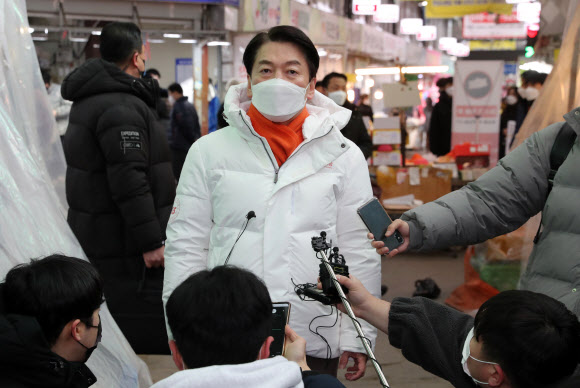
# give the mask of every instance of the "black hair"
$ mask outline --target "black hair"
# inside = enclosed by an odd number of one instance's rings
[[[544,73],[537,73],[530,81],[531,84],[535,84],[539,83],[542,85],[544,84],[546,79],[547,79],[548,74]]]
[[[212,269],[198,272],[188,278],[172,292],[166,306],[166,312],[168,323],[185,364],[190,369],[215,365],[240,364],[256,361],[261,347],[266,339],[271,334],[272,320],[272,304],[267,288],[257,276],[246,270],[230,266],[219,266]]]
[[[272,42],[285,42],[294,44],[301,51],[305,58],[308,66],[310,79],[315,78],[318,70],[320,59],[316,48],[308,36],[301,30],[293,26],[281,25],[272,28],[266,32],[261,32],[254,36],[246,48],[243,55],[243,61],[247,74],[251,76],[253,67],[258,51],[265,43]]]
[[[51,84],[51,77],[50,70],[48,69],[41,69],[41,73],[43,80],[45,84]]]
[[[444,88],[445,87],[450,84],[453,84],[453,77],[449,77],[445,78],[441,78],[436,82],[436,86],[440,89]]]
[[[477,340],[482,342],[482,349],[487,361],[497,362],[505,372],[512,386],[516,388],[540,388],[563,379],[572,374],[580,361],[578,353],[580,346],[580,323],[575,315],[562,303],[548,296],[530,291],[514,290],[503,292],[491,298],[482,305],[474,320],[474,332]]]
[[[168,90],[171,92],[176,92],[183,95],[183,90],[180,84],[178,83],[171,83],[173,84],[169,85]]]
[[[3,289],[5,310],[9,314],[16,314],[34,317],[38,322],[49,345],[54,345],[66,324],[73,320],[78,319],[88,324],[93,324],[93,314],[103,302],[103,283],[98,271],[88,261],[62,255],[55,254],[41,259],[33,259],[27,264],[22,264],[13,268],[7,273]]]
[[[161,78],[161,74],[160,73],[157,69],[153,68],[150,68],[145,71],[143,75],[144,78],[151,78],[151,75],[155,75],[160,78]]]
[[[141,31],[136,24],[128,22],[112,22],[103,27],[100,37],[100,48],[101,57],[105,60],[117,64],[121,64],[127,62],[135,52],[141,52],[143,44],[141,35]]]
[[[528,71],[524,71],[521,75],[521,77],[524,82],[532,82],[532,79],[536,77],[538,73],[537,71],[533,70],[526,70]]]
[[[346,81],[348,80],[346,75],[341,73],[331,72],[324,77],[322,81],[322,85],[325,89],[329,87],[328,86],[330,82],[331,79],[336,77],[344,79]]]
[[[321,87],[322,86],[323,88],[323,84],[322,81],[317,81],[315,85],[315,88]]]

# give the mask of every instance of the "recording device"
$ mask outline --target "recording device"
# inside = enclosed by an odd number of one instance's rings
[[[283,355],[285,348],[285,326],[288,324],[291,306],[289,302],[280,302],[278,303],[273,303],[273,307],[272,314],[273,318],[271,335],[273,336],[274,340],[270,347],[270,357],[273,357]]]
[[[402,236],[397,229],[391,236],[387,237],[385,236],[388,226],[393,222],[377,198],[373,198],[359,208],[357,212],[365,224],[367,228],[373,235],[376,241],[383,241],[386,247],[391,251],[403,244],[404,240]]]
[[[243,225],[242,229],[238,235],[223,265],[227,265],[229,261],[231,255],[233,251],[235,246],[245,231],[251,219],[256,217],[256,215],[254,211],[249,211],[246,216],[246,219]]]
[[[321,262],[319,265],[319,276],[322,287],[320,291],[316,286],[312,287],[305,285],[297,287],[296,291],[299,295],[303,295],[318,301],[326,305],[332,305],[342,302],[334,285],[329,272],[325,263]],[[328,257],[329,263],[335,274],[349,277],[348,267],[343,255],[339,253],[339,247],[334,247]],[[319,256],[320,252],[328,253],[331,249],[331,243],[326,242],[326,232],[321,232],[320,236],[313,237],[311,241],[312,246],[315,252],[317,252],[317,257],[322,260]],[[345,294],[348,293],[348,288],[342,287]]]
[[[318,290],[323,296],[333,301],[337,300],[342,303],[347,314],[351,320],[357,332],[357,338],[359,338],[379,378],[380,383],[383,388],[389,388],[389,385],[382,371],[380,364],[376,358],[371,347],[371,341],[366,337],[359,321],[356,317],[346,296],[348,290],[338,282],[335,269],[339,271],[347,270],[341,274],[348,277],[348,268],[345,263],[344,257],[338,253],[338,248],[333,248],[331,256],[327,255],[331,247],[331,243],[326,243],[326,232],[321,232],[319,237],[312,237],[312,246],[316,253],[316,257],[321,260],[320,280],[323,285],[323,290]],[[307,285],[297,285],[296,290],[297,294],[307,296],[311,292],[315,296],[313,289]],[[336,293],[336,297],[333,297],[330,290],[325,288],[325,283],[331,285]],[[325,304],[330,304],[323,302],[324,297],[317,298],[312,296],[313,299],[319,300]],[[327,270],[322,272],[322,266]],[[323,280],[323,274],[327,275]]]

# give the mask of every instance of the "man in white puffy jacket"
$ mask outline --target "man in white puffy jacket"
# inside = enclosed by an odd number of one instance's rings
[[[306,35],[294,27],[278,26],[253,38],[244,53],[244,63],[248,73],[248,83],[231,88],[226,97],[225,114],[230,126],[198,140],[189,151],[183,170],[167,232],[163,298],[166,303],[174,288],[192,273],[224,264],[229,255],[229,264],[249,269],[265,281],[273,301],[292,303],[290,326],[307,341],[308,363],[313,370],[323,370],[335,375],[339,362],[343,369],[351,357],[356,363],[346,374],[347,379],[356,380],[364,374],[367,358],[350,318],[334,315],[337,311],[313,301],[302,301],[295,293],[293,284],[315,283],[320,265],[311,246],[311,238],[324,230],[345,257],[349,267],[373,294],[379,296],[381,272],[380,258],[366,241],[366,229],[356,210],[373,196],[366,162],[359,148],[341,134],[340,129],[348,122],[351,113],[314,90],[319,59],[315,46]],[[366,335],[375,345],[376,329],[363,322]],[[324,339],[314,333],[318,327]],[[244,225],[246,230],[238,239]],[[255,218],[248,217],[253,211]]]

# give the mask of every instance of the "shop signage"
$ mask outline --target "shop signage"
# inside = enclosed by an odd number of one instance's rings
[[[311,8],[308,6],[295,1],[290,1],[290,21],[292,25],[300,29],[307,34],[309,32]]]
[[[437,39],[437,30],[436,26],[432,25],[427,25],[425,26],[421,26],[418,31],[416,35],[416,39],[419,41],[433,41]]]
[[[462,144],[466,142],[477,144],[487,144],[490,148],[490,164],[496,164],[498,153],[498,135],[502,88],[504,76],[504,61],[458,61],[455,68],[454,85],[452,137],[452,145]]]
[[[484,1],[478,0],[455,0],[451,1],[447,0],[429,0],[426,7],[426,18],[448,18],[459,17],[471,14],[486,12],[501,14],[512,14],[513,4],[506,4],[505,0],[488,0]]]
[[[460,57],[468,57],[470,53],[470,46],[466,44],[461,43],[457,43],[453,45],[452,45],[450,49],[448,50],[448,54],[453,56]]]
[[[526,24],[522,22],[518,21],[515,10],[511,15],[493,15],[485,13],[472,15],[464,16],[463,21],[463,39],[524,39],[526,36]]]
[[[376,12],[373,17],[374,22],[379,23],[395,23],[399,22],[400,14],[400,9],[399,5],[393,4],[379,4]]]
[[[419,31],[420,27],[424,26],[423,25],[423,19],[419,18],[405,18],[400,20],[400,33],[404,35],[416,35]]]
[[[470,51],[513,51],[517,50],[517,44],[516,40],[494,40],[490,41],[480,40],[473,40],[469,41]]]
[[[280,24],[281,20],[281,0],[248,0],[244,2],[244,24],[243,31],[255,31],[264,30]]]
[[[372,15],[376,13],[379,6],[382,0],[353,0],[352,5],[352,10],[353,14],[358,15]]]

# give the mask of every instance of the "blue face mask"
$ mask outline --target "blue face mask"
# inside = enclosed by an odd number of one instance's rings
[[[470,345],[471,341],[474,336],[474,329],[472,328],[468,334],[466,339],[464,345],[462,353],[462,366],[464,371],[476,384],[485,385],[489,385],[489,383],[480,381],[472,377],[470,372],[468,368],[467,361],[470,358],[475,361],[482,363],[494,365],[498,365],[497,363],[480,360],[470,355]]]

